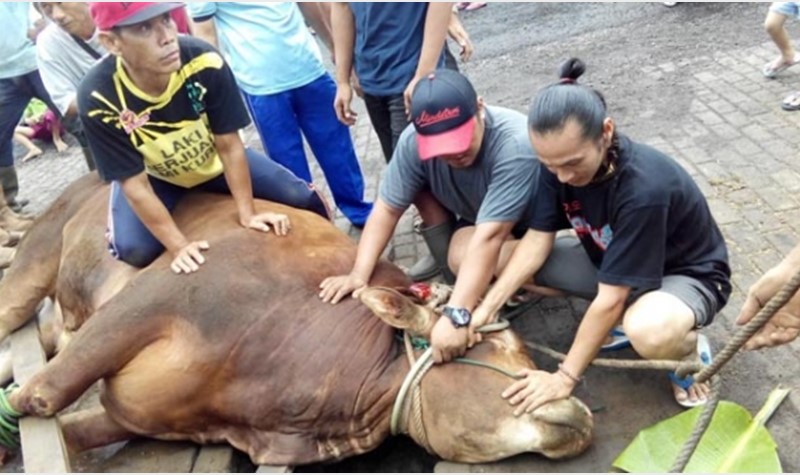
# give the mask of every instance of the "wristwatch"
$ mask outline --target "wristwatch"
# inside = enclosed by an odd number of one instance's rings
[[[461,328],[466,327],[470,324],[471,320],[471,315],[470,311],[465,308],[445,306],[442,312],[444,316],[448,317],[455,328]]]

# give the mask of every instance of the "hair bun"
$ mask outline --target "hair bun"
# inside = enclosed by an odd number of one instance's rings
[[[563,83],[574,83],[585,71],[585,64],[579,58],[570,58],[560,65],[559,77]]]

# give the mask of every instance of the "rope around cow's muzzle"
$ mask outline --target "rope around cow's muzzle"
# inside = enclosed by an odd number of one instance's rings
[[[18,420],[23,414],[13,409],[10,404],[8,397],[12,391],[19,387],[15,382],[6,388],[0,390],[0,445],[10,449],[15,449],[20,446],[19,429],[19,425]]]
[[[432,348],[428,346],[418,360],[414,360],[414,345],[409,334],[404,331],[404,340],[407,354],[411,367],[402,385],[394,404],[390,422],[391,435],[396,435],[402,432],[401,421],[403,420],[404,410],[409,392],[413,390],[411,404],[413,425],[420,439],[420,443],[430,454],[436,454],[429,442],[422,420],[422,409],[419,386],[422,379],[434,364]],[[467,358],[456,358],[452,362],[480,367],[492,370],[514,379],[519,379],[516,375],[504,369],[492,364]],[[476,330],[479,333],[490,333],[504,330],[509,327],[509,321],[501,319],[497,322],[486,325]],[[404,427],[408,427],[407,421]]]

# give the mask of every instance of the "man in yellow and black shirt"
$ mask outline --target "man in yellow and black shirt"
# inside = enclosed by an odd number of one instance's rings
[[[137,267],[146,266],[166,249],[173,255],[172,269],[177,273],[196,271],[204,261],[201,251],[209,247],[206,241],[189,242],[172,219],[170,213],[189,189],[232,194],[237,205],[240,224],[245,227],[285,235],[291,227],[287,216],[274,213],[254,214],[253,196],[328,215],[325,203],[312,187],[275,162],[243,146],[238,131],[250,122],[232,73],[219,54],[210,46],[199,40],[178,35],[169,11],[182,7],[179,3],[131,2],[96,2],[89,6],[104,46],[112,54],[99,62],[85,77],[78,90],[78,107],[100,176],[112,184],[108,234],[112,255]]]

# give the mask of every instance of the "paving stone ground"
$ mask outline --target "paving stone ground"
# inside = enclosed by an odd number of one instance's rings
[[[729,304],[706,331],[717,349],[736,331],[732,322],[750,285],[792,249],[800,236],[800,170],[798,163],[800,112],[786,113],[777,104],[788,91],[787,81],[767,81],[759,72],[763,64],[775,56],[771,42],[762,44],[674,62],[641,66],[640,72],[644,80],[681,81],[681,95],[675,98],[685,105],[684,116],[668,128],[649,127],[647,111],[622,123],[628,134],[673,156],[693,176],[705,194],[729,246],[735,291]],[[611,462],[641,428],[677,413],[665,376],[643,371],[625,373],[607,369],[590,369],[582,395],[604,410],[596,414],[597,441],[587,454],[572,461],[557,464],[529,455],[484,467],[460,467],[465,471],[607,471]],[[795,389],[770,423],[786,471],[800,471],[800,452],[793,449],[800,437],[800,372],[797,365],[800,349],[797,343],[780,348],[738,356],[725,375],[723,396],[755,412],[778,382]],[[18,166],[23,195],[31,200],[30,210],[41,212],[69,183],[87,171],[73,139],[71,150],[58,156],[50,146],[43,157]],[[546,299],[535,310],[512,324],[525,338],[542,341],[566,352],[586,303],[571,299]],[[367,184],[367,197],[374,200],[385,161],[360,99],[355,101],[360,118],[352,130]],[[396,263],[408,266],[426,252],[423,242],[413,231],[410,211],[400,223],[392,244]],[[327,193],[327,185],[312,157],[312,167],[317,185]],[[336,224],[357,239],[358,233],[337,213]],[[246,131],[247,142],[259,148],[257,135],[250,129]],[[543,367],[552,369],[553,361],[537,358]],[[628,350],[619,356],[634,357]]]

